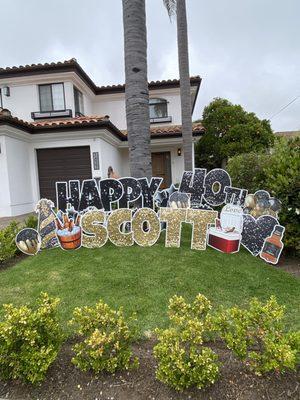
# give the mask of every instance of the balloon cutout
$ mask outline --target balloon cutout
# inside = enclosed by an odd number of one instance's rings
[[[279,200],[270,196],[267,191],[261,190],[249,195],[247,190],[231,186],[231,178],[225,170],[217,168],[208,172],[202,168],[197,168],[193,171],[184,171],[178,190],[173,184],[167,189],[159,190],[163,180],[160,176],[149,179],[128,177],[117,179],[105,179],[98,181],[91,179],[85,180],[81,183],[77,180],[56,183],[57,215],[54,211],[54,205],[50,200],[42,199],[38,202],[36,209],[39,221],[38,231],[27,229],[20,231],[16,238],[17,247],[26,254],[37,254],[40,248],[47,249],[60,245],[64,250],[77,249],[82,246],[88,248],[99,248],[105,245],[108,239],[117,246],[131,246],[135,243],[143,247],[155,245],[159,237],[161,230],[165,229],[165,247],[180,247],[182,225],[188,223],[192,225],[191,249],[204,250],[207,245],[216,250],[226,253],[238,252],[241,244],[255,256],[259,256],[269,263],[276,264],[282,251],[284,229],[277,220],[282,205]],[[212,208],[223,206],[220,213]]]

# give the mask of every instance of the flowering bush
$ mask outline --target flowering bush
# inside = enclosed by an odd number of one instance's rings
[[[60,299],[51,298],[45,293],[41,293],[35,308],[24,306],[17,308],[10,304],[4,305],[4,320],[0,322],[0,375],[5,379],[21,379],[34,384],[44,379],[46,373],[50,365],[56,359],[62,340],[62,336],[57,317],[57,307]]]
[[[252,370],[258,375],[274,370],[280,372],[295,368],[297,361],[297,353],[299,352],[300,338],[300,332],[296,332],[284,333],[283,328],[282,320],[284,313],[284,308],[277,303],[276,299],[273,295],[264,305],[255,298],[251,300],[248,310],[235,307],[225,310],[219,314],[216,320],[216,329],[229,348],[241,359],[247,362]]]
[[[112,373],[119,369],[126,369],[138,366],[138,360],[133,357],[130,345],[135,335],[135,329],[130,329],[124,317],[122,307],[117,311],[113,310],[101,300],[93,307],[76,308],[73,313],[73,318],[69,323],[77,325],[76,333],[83,338],[82,342],[76,344],[73,348],[76,356],[72,358],[72,362],[84,371],[91,369],[97,373],[102,371],[106,371]]]
[[[156,329],[156,333],[158,338],[159,343],[154,347],[154,355],[158,362],[158,367],[156,373],[157,379],[169,385],[177,390],[182,390],[192,386],[196,386],[200,389],[212,383],[214,383],[218,375],[219,368],[216,354],[209,348],[203,346],[204,336],[208,333],[210,325],[210,320],[208,317],[208,313],[211,307],[209,300],[204,296],[199,294],[193,303],[188,305],[182,296],[175,296],[170,299],[169,304],[169,311],[170,327],[164,330]]]
[[[14,256],[18,251],[18,250],[15,243],[15,238],[18,232],[18,224],[14,221],[13,221],[5,228],[1,230],[0,231],[0,263],[1,263],[8,260]]]

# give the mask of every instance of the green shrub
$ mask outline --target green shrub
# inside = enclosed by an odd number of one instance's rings
[[[28,228],[37,229],[38,224],[38,220],[37,216],[33,215],[30,215],[24,222],[25,227]]]
[[[210,322],[208,317],[208,313],[211,307],[210,303],[206,297],[199,294],[191,305],[186,302],[183,297],[174,296],[170,299],[169,306],[169,311],[170,327],[164,330],[156,329],[156,333],[158,338],[158,343],[154,348],[154,355],[158,362],[158,367],[156,371],[156,378],[179,391],[192,386],[196,386],[200,389],[210,384],[214,383],[218,375],[219,367],[217,361],[217,355],[209,348],[202,345],[205,337],[209,332]]]
[[[249,193],[254,193],[260,189],[265,189],[266,183],[266,174],[264,168],[270,157],[270,154],[255,152],[238,155],[229,159],[228,163],[226,168],[232,180],[233,186],[247,189]]]
[[[136,333],[134,328],[131,329],[125,319],[122,308],[116,311],[112,309],[101,300],[93,307],[76,308],[73,313],[73,318],[69,323],[77,325],[76,333],[84,340],[74,345],[73,349],[76,355],[71,359],[74,364],[84,371],[91,369],[97,373],[104,371],[112,373],[119,369],[127,369],[138,366],[138,360],[132,356],[131,344]],[[132,317],[131,320],[136,319]]]
[[[270,192],[271,196],[278,198],[282,203],[282,208],[279,214],[280,223],[285,227],[285,232],[283,240],[286,250],[300,254],[300,148],[300,138],[291,139],[277,138],[273,149],[270,154],[251,153],[239,155],[231,158],[228,163],[227,169],[232,179],[232,184],[237,187],[241,187],[247,189],[253,193],[258,190],[264,189]]]
[[[269,161],[265,166],[266,180],[267,188],[273,196],[277,197],[282,203],[282,209],[279,215],[280,221],[285,227],[284,243],[287,249],[300,254],[300,137],[290,140],[281,138],[276,141],[273,153]]]
[[[20,379],[34,384],[43,380],[49,367],[56,358],[61,344],[62,338],[61,330],[57,318],[57,307],[60,299],[51,298],[45,293],[42,292],[34,308],[24,306],[17,308],[10,304],[3,305],[5,313],[3,321],[0,322],[0,375],[5,379]]]
[[[0,263],[4,263],[3,262],[8,260],[14,256],[18,251],[18,249],[15,242],[15,238],[18,232],[19,228],[18,224],[14,221],[12,221],[7,227],[1,230],[0,231]]]
[[[229,348],[233,351],[236,356],[247,363],[254,372],[258,375],[271,371],[284,372],[288,369],[295,369],[300,342],[300,332],[296,332],[284,333],[282,320],[284,315],[284,307],[278,304],[275,297],[273,296],[264,304],[255,299],[251,299],[248,309],[243,309],[238,307],[234,307],[223,311],[216,317],[216,329]]]

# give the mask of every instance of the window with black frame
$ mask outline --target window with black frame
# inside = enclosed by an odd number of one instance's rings
[[[168,101],[162,98],[151,98],[150,100],[149,98],[150,116],[150,122],[170,122],[172,118],[168,116]]]
[[[75,86],[74,89],[74,94],[75,112],[75,116],[83,116],[84,114],[84,106],[83,95],[81,91],[79,91]]]
[[[65,110],[64,83],[54,83],[56,84],[51,84],[39,85],[40,110],[41,112],[45,112],[60,111]]]

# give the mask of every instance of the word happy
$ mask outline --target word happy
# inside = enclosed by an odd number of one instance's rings
[[[84,180],[81,186],[79,180],[72,180],[68,182],[57,182],[56,186],[57,208],[65,212],[68,207],[72,207],[77,211],[84,211],[90,207],[94,207],[109,212],[112,210],[112,206],[115,205],[119,208],[128,208],[132,206],[139,208],[143,207],[154,208],[154,199],[162,183],[163,178],[153,177],[149,182],[147,178],[141,178],[137,179],[130,177],[117,179],[106,179],[100,180],[99,185],[94,179],[88,180]],[[219,169],[213,169],[207,173],[205,169],[195,169],[195,172],[189,171],[184,172],[178,191],[189,194],[192,208],[196,208],[205,203],[213,207],[221,205],[225,203],[243,204],[248,190],[236,188],[231,186],[231,179],[229,175],[225,170]]]

